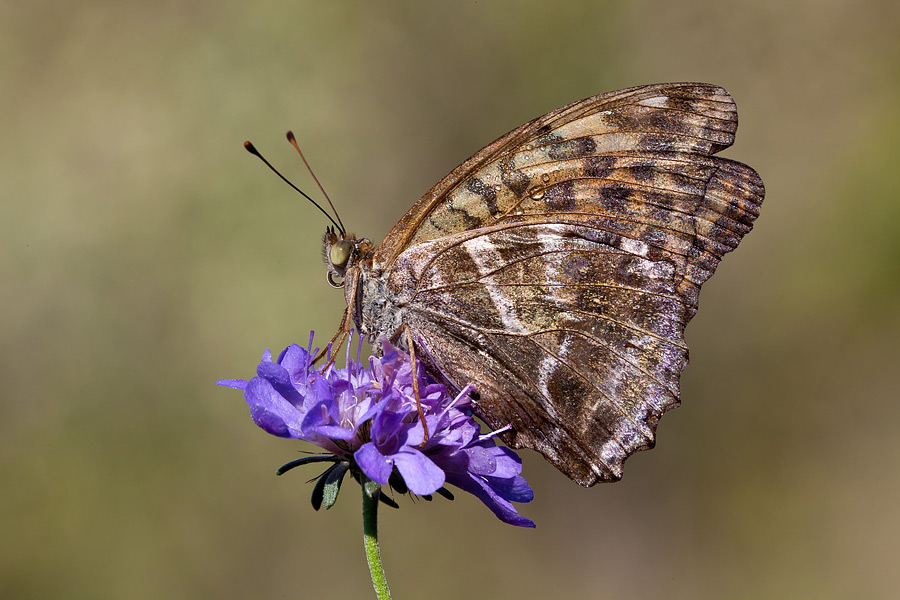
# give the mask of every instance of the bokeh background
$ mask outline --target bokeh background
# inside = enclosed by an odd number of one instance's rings
[[[683,377],[683,407],[664,417],[656,450],[631,458],[622,482],[582,490],[528,451],[523,459],[537,499],[521,508],[539,527],[528,531],[501,524],[471,496],[429,503],[401,498],[401,511],[382,511],[382,545],[391,586],[397,598],[895,598],[900,582],[900,383],[900,145],[900,3],[870,0],[722,2],[373,2],[51,1],[0,2],[0,382],[0,597],[85,599],[373,597],[363,555],[358,494],[348,487],[332,511],[312,512],[306,472],[277,479],[273,469],[297,456],[299,444],[267,436],[253,425],[240,393],[212,385],[219,378],[252,376],[260,351],[306,340],[311,328],[330,336],[343,309],[342,294],[327,287],[319,254],[325,219],[241,148],[247,137],[312,195],[316,190],[282,133],[291,127],[351,229],[379,240],[417,197],[472,152],[525,121],[580,97],[648,82],[695,80],[722,84],[734,94],[742,117],[736,145],[724,154],[755,166],[767,184],[767,198],[755,229],[704,287],[700,311],[687,330],[693,360]]]

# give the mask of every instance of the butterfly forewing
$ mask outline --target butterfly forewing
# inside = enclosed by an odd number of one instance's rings
[[[723,89],[703,84],[666,84],[619,91],[576,102],[521,126],[473,156],[425,195],[398,223],[362,270],[361,299],[353,317],[370,335],[390,337],[403,323],[423,347],[432,371],[456,389],[469,382],[478,390],[477,412],[491,427],[513,426],[504,439],[515,447],[532,447],[581,485],[620,478],[623,461],[636,450],[653,446],[658,417],[679,403],[678,380],[689,358],[682,333],[696,310],[699,286],[712,274],[723,254],[735,248],[756,217],[765,191],[757,174],[745,165],[710,155],[732,143],[738,119],[732,99]]]
[[[388,264],[405,248],[418,243],[487,224],[499,215],[514,211],[518,200],[545,183],[530,175],[529,166],[545,165],[541,173],[551,175],[558,161],[582,158],[584,166],[602,171],[608,167],[616,154],[637,151],[676,151],[708,155],[732,145],[737,124],[737,113],[731,96],[721,87],[695,83],[677,83],[637,87],[599,95],[564,106],[515,129],[478,152],[453,171],[420,199],[389,233],[376,252],[375,263]]]

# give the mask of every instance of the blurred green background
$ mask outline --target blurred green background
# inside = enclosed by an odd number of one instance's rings
[[[396,598],[897,598],[900,548],[900,383],[900,144],[900,4],[891,1],[761,2],[500,2],[34,2],[0,5],[0,174],[0,350],[0,481],[0,598],[373,598],[363,556],[358,494],[348,487],[333,510],[315,514],[309,504],[311,470],[276,479],[273,469],[297,456],[298,444],[268,436],[254,426],[240,393],[212,385],[218,378],[251,377],[262,350],[333,333],[343,308],[343,295],[327,286],[319,255],[324,219],[241,148],[247,137],[312,195],[316,190],[282,133],[291,127],[350,228],[377,241],[421,194],[468,155],[524,121],[584,96],[643,83],[692,80],[722,84],[734,94],[742,118],[736,145],[724,154],[755,166],[767,184],[767,198],[756,228],[704,287],[700,312],[687,330],[693,361],[683,376],[682,407],[661,421],[657,449],[630,459],[623,482],[582,490],[528,451],[524,467],[537,499],[520,509],[539,526],[525,531],[499,523],[477,500],[460,493],[455,503],[401,500],[402,510],[382,512],[382,546]]]

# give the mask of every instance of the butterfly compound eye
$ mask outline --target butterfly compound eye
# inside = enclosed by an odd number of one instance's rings
[[[337,267],[341,267],[345,266],[349,259],[353,247],[351,243],[347,241],[341,241],[332,245],[329,254],[331,264]]]

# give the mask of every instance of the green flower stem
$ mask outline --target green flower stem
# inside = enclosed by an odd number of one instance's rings
[[[381,559],[378,541],[377,524],[377,517],[380,489],[380,485],[373,481],[364,478],[362,487],[363,491],[363,510],[364,542],[368,565],[373,584],[378,600],[390,600],[391,596],[387,583]]]

